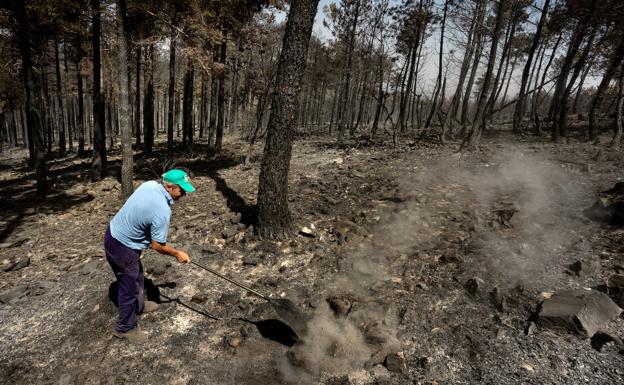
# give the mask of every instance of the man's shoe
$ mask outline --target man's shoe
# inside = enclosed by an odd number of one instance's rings
[[[157,303],[152,301],[145,301],[143,311],[143,313],[148,313],[153,312],[159,309],[160,307],[161,306]]]
[[[123,333],[116,331],[114,331],[112,335],[120,339],[124,339],[134,343],[142,343],[147,341],[148,337],[146,333],[142,331],[135,327],[135,328]]]

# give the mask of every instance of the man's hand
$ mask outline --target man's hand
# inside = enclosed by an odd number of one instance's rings
[[[173,256],[181,263],[190,263],[190,258],[187,253],[181,250],[178,250],[169,245],[165,243],[160,243],[153,240],[151,242],[151,247],[156,251],[160,253]]]
[[[190,258],[187,253],[181,250],[178,250],[175,256],[179,263],[190,263]]]

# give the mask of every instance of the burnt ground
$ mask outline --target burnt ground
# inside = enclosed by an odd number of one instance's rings
[[[295,142],[290,177],[290,204],[298,229],[308,229],[284,243],[255,239],[252,226],[261,148],[256,148],[249,164],[240,163],[247,146],[235,141],[227,143],[224,155],[210,159],[194,154],[178,160],[193,171],[197,192],[175,204],[169,242],[188,250],[192,258],[271,296],[290,298],[310,317],[308,334],[296,343],[268,304],[194,266],[177,264],[174,259],[147,251],[142,255],[151,298],[162,300],[161,310],[141,317],[139,326],[150,334],[149,343],[132,346],[111,336],[117,312],[108,295],[113,276],[103,256],[103,235],[108,222],[122,204],[119,182],[111,177],[97,183],[87,182],[89,160],[70,158],[51,164],[53,195],[45,202],[32,197],[32,178],[18,152],[2,153],[0,167],[1,207],[0,270],[25,257],[29,266],[0,273],[0,382],[6,384],[297,384],[624,384],[624,357],[611,344],[597,352],[588,339],[568,331],[543,328],[530,323],[541,300],[560,290],[603,286],[610,275],[624,269],[624,230],[588,221],[581,212],[596,201],[597,194],[621,180],[624,157],[598,146],[580,143],[554,145],[537,138],[511,138],[504,134],[485,138],[480,151],[459,157],[453,147],[408,140],[399,145],[361,140],[339,149],[331,139],[312,137]],[[136,171],[139,181],[154,178],[161,172],[165,162],[137,157]],[[616,318],[602,328],[609,333],[624,337],[624,319]],[[567,267],[580,261],[581,270],[576,274]]]

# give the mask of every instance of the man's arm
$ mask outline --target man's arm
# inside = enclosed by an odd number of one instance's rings
[[[151,247],[156,251],[162,254],[170,255],[175,257],[181,263],[190,263],[190,258],[187,253],[181,250],[176,249],[169,245],[165,243],[160,243],[152,239],[151,243]]]

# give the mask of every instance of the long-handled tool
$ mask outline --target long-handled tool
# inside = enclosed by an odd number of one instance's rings
[[[227,277],[210,268],[198,263],[194,261],[191,261],[192,264],[205,270],[235,285],[260,298],[265,300],[272,305],[275,310],[285,323],[292,328],[294,332],[301,336],[305,336],[308,330],[306,317],[298,307],[291,301],[287,299],[276,299],[268,297],[251,288],[246,286]]]

